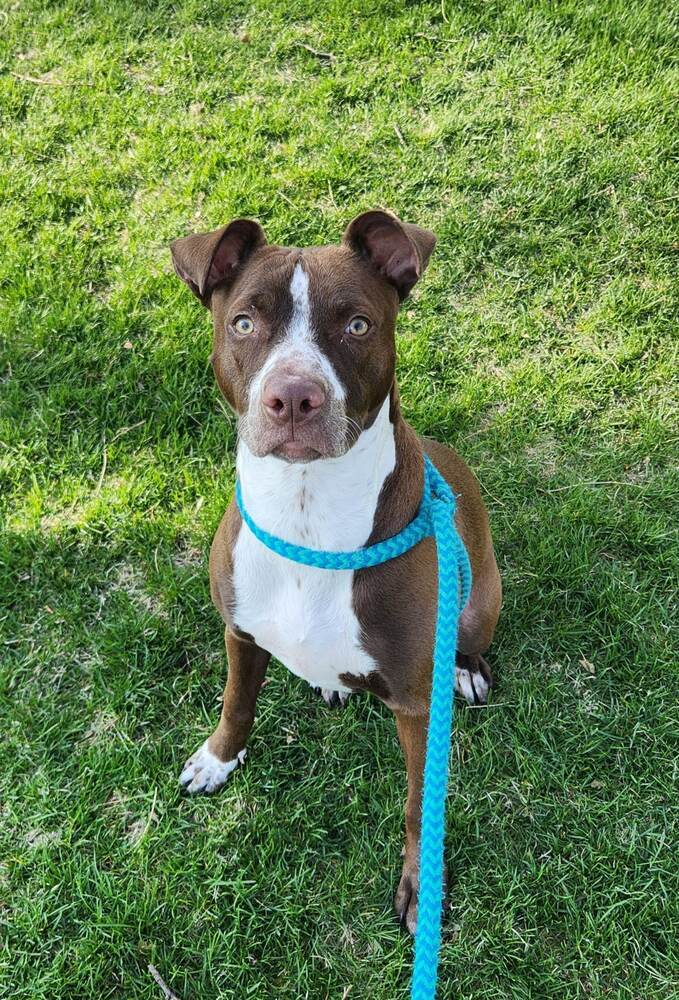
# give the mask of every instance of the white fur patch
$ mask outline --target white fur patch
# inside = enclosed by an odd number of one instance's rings
[[[353,572],[302,566],[270,551],[242,524],[234,549],[235,623],[296,674],[318,688],[341,692],[349,691],[339,680],[339,674],[367,675],[378,666],[361,645],[360,625],[353,609]],[[371,533],[380,491],[396,460],[394,435],[386,399],[373,425],[362,433],[351,449],[339,458],[320,459],[306,464],[287,463],[272,456],[254,457],[243,440],[239,443],[237,465],[245,507],[260,527],[295,544],[333,551],[356,549],[366,542]]]
[[[481,672],[474,672],[472,680],[472,674],[466,669],[456,668],[455,689],[471,706],[479,703],[484,704],[487,702],[489,687],[488,683]]]
[[[301,263],[297,263],[294,270],[289,290],[293,301],[293,314],[288,330],[288,341],[306,344],[313,341],[313,336],[311,324],[311,307],[309,293],[309,278]]]
[[[238,765],[244,762],[246,755],[246,749],[241,750],[233,760],[224,762],[220,760],[209,749],[206,740],[202,745],[187,761],[180,776],[179,781],[189,793],[204,792],[210,793],[221,787]]]
[[[282,365],[293,364],[308,376],[321,376],[336,401],[343,402],[345,398],[345,391],[329,359],[318,347],[312,326],[311,307],[309,292],[309,277],[299,261],[295,267],[289,288],[293,304],[293,312],[283,340],[271,353],[263,366],[251,382],[249,393],[249,407],[258,407],[262,389],[265,380],[274,369]]]
[[[322,689],[320,692],[321,696],[328,706],[333,707],[338,704],[344,706],[351,696],[351,692],[342,691],[338,691],[326,689]]]

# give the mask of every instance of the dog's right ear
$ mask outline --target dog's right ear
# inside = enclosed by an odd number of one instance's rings
[[[204,305],[208,306],[213,290],[218,286],[232,279],[237,268],[244,263],[253,251],[267,242],[262,228],[257,222],[247,219],[238,219],[212,232],[192,235],[175,240],[170,246],[175,271]]]

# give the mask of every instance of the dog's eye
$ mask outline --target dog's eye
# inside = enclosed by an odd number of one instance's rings
[[[238,334],[246,335],[251,334],[254,330],[254,324],[250,317],[243,314],[235,317],[232,323],[232,325]]]
[[[370,323],[368,319],[362,316],[355,316],[349,323],[345,330],[346,333],[359,337],[364,336],[370,328]]]

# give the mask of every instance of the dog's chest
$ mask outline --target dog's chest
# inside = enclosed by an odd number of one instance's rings
[[[324,570],[295,564],[267,549],[243,525],[234,553],[235,620],[238,627],[252,635],[259,646],[269,651],[289,669],[312,685],[331,690],[348,690],[338,678],[341,673],[364,675],[375,669],[375,663],[360,645],[360,627],[352,605],[353,572]]]
[[[294,672],[314,686],[339,691],[349,690],[338,678],[344,673],[365,676],[378,666],[361,644],[361,628],[353,606],[353,571],[319,569],[298,564],[271,551],[242,524],[233,552],[234,623]],[[245,505],[254,521],[270,533],[305,547],[338,551],[358,548],[369,539],[381,487],[396,462],[393,435],[386,412],[382,423],[364,433],[354,449],[342,458],[311,463],[305,466],[288,465],[275,458],[254,458],[245,447],[239,448],[238,467]]]

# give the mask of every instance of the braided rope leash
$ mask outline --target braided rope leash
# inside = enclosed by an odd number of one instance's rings
[[[471,570],[467,553],[454,525],[455,498],[447,484],[434,468],[436,480],[432,490],[432,520],[438,560],[438,605],[422,806],[420,855],[420,880],[414,966],[411,990],[412,1000],[432,1000],[435,996],[441,933],[445,811],[448,780],[449,754],[453,719],[455,668],[459,616],[471,589]]]
[[[417,515],[399,534],[358,550],[332,552],[295,545],[267,532],[256,524],[245,509],[240,483],[236,482],[236,500],[241,515],[249,530],[269,549],[295,562],[322,569],[357,570],[377,565],[402,555],[425,537],[434,536],[437,550],[438,570],[438,603],[432,681],[422,804],[420,858],[420,880],[414,966],[411,990],[412,1000],[431,1000],[435,997],[441,933],[444,837],[449,755],[453,718],[455,663],[459,614],[468,599],[471,588],[471,568],[466,550],[454,524],[456,501],[451,489],[426,455],[423,498]]]

